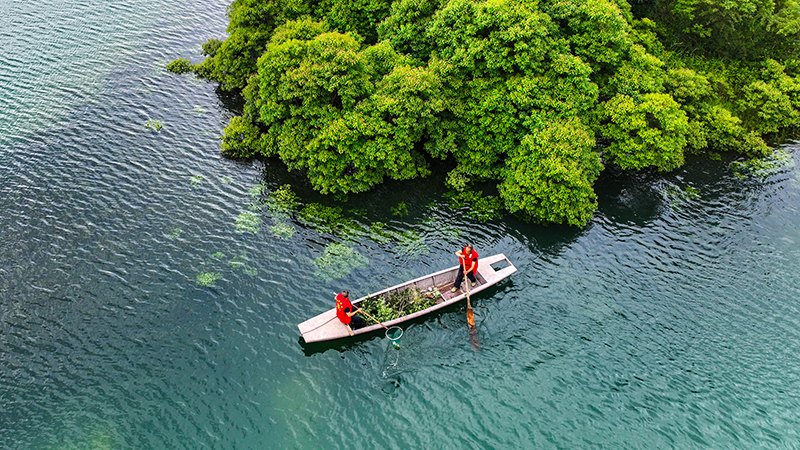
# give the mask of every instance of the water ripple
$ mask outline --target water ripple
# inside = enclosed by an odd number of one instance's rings
[[[523,224],[512,217],[479,225],[449,208],[432,180],[400,193],[391,185],[352,201],[355,219],[366,226],[380,220],[392,234],[417,233],[419,246],[403,254],[394,242],[376,242],[360,233],[347,238],[294,221],[296,235],[282,240],[267,232],[272,219],[263,211],[260,232],[236,232],[236,217],[250,207],[249,189],[263,182],[273,187],[299,179],[274,162],[230,161],[220,158],[218,136],[230,114],[207,83],[166,73],[162,66],[173,57],[198,54],[204,39],[223,36],[225,3],[175,5],[134,0],[99,3],[85,0],[66,4],[30,4],[0,18],[0,42],[8,43],[7,65],[0,69],[0,202],[6,239],[0,241],[0,360],[0,441],[8,448],[264,448],[385,448],[621,448],[786,447],[799,440],[800,374],[793,364],[800,340],[798,205],[795,173],[778,175],[764,184],[742,182],[727,175],[725,167],[692,169],[659,178],[639,173],[597,184],[602,203],[594,221],[584,230]],[[468,239],[485,255],[504,251],[521,271],[473,299],[481,350],[471,348],[463,304],[406,327],[399,352],[380,335],[309,350],[298,344],[296,323],[332,306],[331,292],[345,287],[365,293],[454,264],[453,252]],[[330,242],[345,242],[370,259],[370,264],[332,282],[315,277],[313,262]],[[688,178],[701,193],[699,200],[673,201],[663,192]],[[405,198],[413,212],[401,221],[376,207],[395,205]],[[197,284],[200,274],[218,274],[213,286]],[[161,132],[144,128],[149,119],[164,123]],[[307,202],[318,199],[295,182]]]

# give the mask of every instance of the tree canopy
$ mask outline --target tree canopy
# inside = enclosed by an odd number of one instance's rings
[[[207,58],[196,66],[181,58],[170,65],[175,72],[191,71],[219,83],[223,90],[240,91],[246,102],[242,116],[232,118],[223,136],[222,151],[232,157],[266,156],[280,158],[292,170],[301,170],[321,193],[345,194],[365,191],[388,179],[408,180],[429,175],[433,159],[449,161],[451,169],[445,178],[453,189],[469,189],[471,182],[494,181],[506,209],[528,220],[583,226],[598,207],[592,185],[607,164],[627,170],[672,170],[683,165],[686,153],[731,151],[754,157],[770,152],[764,139],[800,125],[800,67],[797,43],[800,31],[799,0],[642,0],[630,4],[624,0],[235,0],[228,8],[230,36],[223,41],[213,39],[202,47]]]

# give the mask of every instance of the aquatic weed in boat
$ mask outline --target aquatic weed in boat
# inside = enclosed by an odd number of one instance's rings
[[[368,297],[362,301],[360,308],[381,322],[392,320],[421,311],[435,305],[438,297],[438,292],[432,292],[428,293],[417,287],[411,287],[400,292],[395,291],[375,297]]]

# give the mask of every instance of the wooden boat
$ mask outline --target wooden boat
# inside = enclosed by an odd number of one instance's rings
[[[437,301],[435,305],[423,310],[395,319],[382,323],[388,327],[399,324],[449,306],[466,298],[466,284],[470,281],[465,278],[461,288],[455,292],[450,292],[459,266],[450,268],[403,283],[371,294],[351,302],[356,309],[364,299],[394,292],[401,292],[409,288],[416,287],[425,292],[433,292],[437,294]],[[335,307],[298,325],[301,335],[306,343],[327,341],[350,337],[351,329],[339,321],[336,315]],[[488,257],[480,258],[476,276],[477,285],[469,288],[471,297],[506,278],[517,271],[516,267],[508,260],[504,254],[499,254]],[[374,324],[352,331],[353,335],[362,335],[381,329],[382,325]],[[365,317],[368,322],[371,320]]]

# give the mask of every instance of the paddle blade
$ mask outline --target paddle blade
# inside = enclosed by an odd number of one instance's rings
[[[479,350],[480,346],[478,342],[477,335],[477,331],[475,327],[474,313],[471,306],[470,297],[470,289],[469,291],[470,282],[471,281],[467,280],[466,287],[467,313],[467,318],[469,327],[470,341],[474,350]]]
[[[470,342],[474,351],[480,350],[480,346],[477,335],[477,331],[475,327],[473,326],[469,326],[469,328]]]

